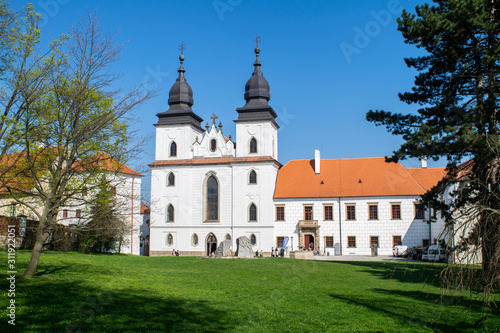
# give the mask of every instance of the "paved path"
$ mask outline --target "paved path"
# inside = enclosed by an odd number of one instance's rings
[[[413,261],[409,258],[386,256],[381,255],[379,256],[373,256],[353,255],[345,255],[341,256],[314,256],[313,259],[323,261],[408,261]]]

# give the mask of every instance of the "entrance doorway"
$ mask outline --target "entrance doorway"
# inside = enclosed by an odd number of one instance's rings
[[[307,250],[314,250],[314,236],[309,234],[305,235],[304,236],[304,248]]]
[[[209,256],[216,251],[217,247],[217,240],[216,236],[212,233],[211,233],[207,236],[206,247],[207,251],[206,255]]]

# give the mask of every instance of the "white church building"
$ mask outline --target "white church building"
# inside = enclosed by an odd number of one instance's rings
[[[171,255],[174,249],[184,255],[203,256],[210,255],[223,240],[232,240],[235,252],[237,237],[246,236],[250,239],[255,251],[262,250],[267,256],[273,247],[281,247],[286,236],[289,240],[287,250],[318,250],[323,254],[370,254],[372,245],[377,244],[379,254],[392,254],[392,246],[400,244],[409,246],[424,245],[443,237],[444,222],[437,216],[428,224],[429,216],[418,204],[418,198],[444,175],[444,169],[430,169],[424,163],[422,169],[408,169],[397,163],[386,163],[384,158],[321,160],[318,150],[313,160],[293,160],[282,166],[278,161],[278,125],[275,120],[277,116],[270,104],[270,88],[260,69],[259,48],[256,48],[255,70],[245,86],[245,105],[237,109],[236,140],[223,135],[222,124],[217,125],[215,114],[210,117],[212,122],[203,129],[201,124],[203,119],[192,110],[193,93],[184,76],[184,55],[180,56],[179,76],[169,92],[168,111],[157,114],[155,160],[150,166],[152,171],[150,226],[150,256]]]

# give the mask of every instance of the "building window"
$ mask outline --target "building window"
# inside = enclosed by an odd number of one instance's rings
[[[276,237],[276,247],[278,248],[282,248],[283,246],[284,238],[283,236],[280,236]]]
[[[254,138],[253,137],[250,141],[250,153],[257,153],[257,140]]]
[[[249,184],[257,184],[257,175],[255,171],[253,169],[251,172],[250,170],[249,177]]]
[[[391,219],[401,219],[401,205],[398,203],[394,203],[396,204],[391,204]]]
[[[206,186],[206,221],[218,221],[218,183],[216,177],[213,175],[208,178]]]
[[[349,236],[347,237],[348,239],[348,248],[355,248],[356,246],[356,237],[354,236]]]
[[[167,186],[175,186],[175,176],[173,172],[170,172],[168,176],[167,182]]]
[[[253,222],[257,221],[257,209],[255,205],[255,204],[252,203],[249,208],[249,221]]]
[[[333,220],[333,206],[331,205],[325,205],[324,208],[324,220]]]
[[[308,221],[312,221],[313,219],[313,207],[311,206],[304,206],[304,220]]]
[[[214,139],[213,138],[210,142],[210,148],[212,152],[215,152],[217,148],[217,141]]]
[[[111,194],[115,196],[116,196],[116,187],[112,186],[111,185],[110,190]]]
[[[66,210],[63,210],[63,218],[67,218],[68,216],[68,210],[64,209]]]
[[[400,235],[396,235],[398,236],[393,236],[393,247],[398,245],[402,245],[402,240]]]
[[[378,220],[378,205],[376,204],[369,204],[369,220]]]
[[[253,234],[250,236],[250,241],[253,246],[255,246],[257,242],[256,236]]]
[[[192,243],[195,247],[196,246],[199,244],[199,239],[197,234],[196,233],[192,235]]]
[[[424,219],[425,217],[425,213],[424,215],[425,210],[424,206],[421,204],[416,204],[414,205],[415,213],[415,219]]]
[[[276,221],[284,221],[285,219],[285,207],[283,206],[276,206]]]
[[[325,236],[325,247],[329,248],[333,248],[334,246],[334,237],[332,236]]]
[[[169,204],[167,208],[167,216],[166,221],[169,222],[174,222],[174,209],[173,205]]]
[[[377,249],[379,246],[379,237],[377,236],[370,236],[370,247],[371,249],[373,245],[376,245]]]
[[[166,241],[166,245],[168,246],[172,246],[173,244],[173,236],[170,232],[167,236]]]
[[[356,220],[355,205],[353,204],[349,204],[351,205],[346,205],[346,220]]]
[[[225,236],[225,240],[231,240],[231,236],[228,232]]]
[[[76,212],[75,216],[78,218],[82,217],[81,216],[81,209],[77,209]]]
[[[170,146],[170,155],[168,156],[172,157],[176,157],[177,155],[177,146],[175,142],[176,141],[172,141],[171,145]]]

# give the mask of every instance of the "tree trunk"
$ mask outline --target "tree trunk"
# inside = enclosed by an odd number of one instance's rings
[[[32,253],[31,258],[25,271],[23,275],[24,278],[29,278],[33,276],[37,268],[41,252],[44,244],[49,235],[45,230],[46,221],[40,221],[36,235],[36,240],[33,249]]]

